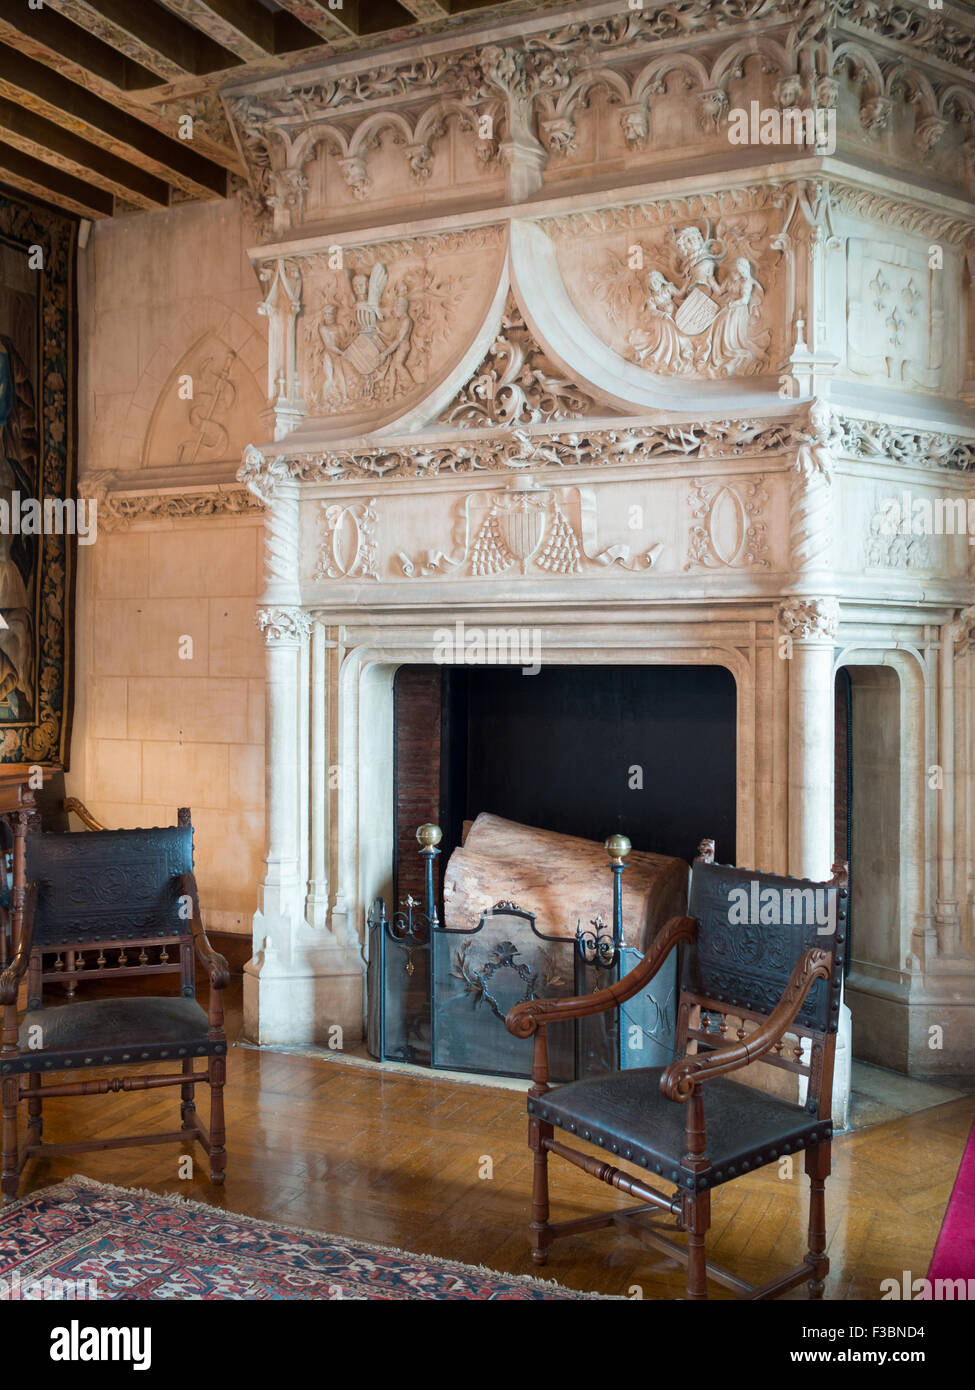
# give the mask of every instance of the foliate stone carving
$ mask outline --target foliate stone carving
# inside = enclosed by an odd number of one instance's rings
[[[652,567],[662,547],[658,542],[640,556],[632,556],[629,545],[617,544],[600,550],[596,539],[597,507],[594,488],[578,487],[545,488],[530,479],[523,484],[513,483],[499,493],[472,492],[460,502],[454,530],[454,555],[431,549],[418,561],[400,552],[399,561],[405,577],[414,578],[464,572],[473,577],[492,577],[511,572],[526,575],[533,569],[560,575],[580,574],[592,566],[605,568],[614,565],[624,570],[639,571]]]
[[[965,472],[975,470],[975,439],[966,440],[940,432],[919,430],[843,417],[838,421],[842,436],[835,448],[848,457],[884,459],[913,467],[942,468]]]
[[[245,488],[217,488],[207,491],[189,491],[181,493],[150,493],[138,495],[108,495],[98,504],[98,524],[109,531],[120,530],[142,521],[196,519],[243,515],[249,512],[261,512],[262,506],[258,499]]]
[[[509,293],[498,336],[471,379],[439,417],[441,421],[460,428],[482,427],[492,425],[528,425],[595,414],[616,414],[612,409],[598,408],[592,397],[560,375],[559,370],[532,336],[513,295]]]
[[[700,567],[709,568],[768,567],[766,523],[761,519],[769,498],[762,475],[733,480],[692,480],[688,500],[694,522],[691,527],[685,571]]]
[[[834,11],[835,17],[881,36],[940,58],[944,61],[970,70],[975,61],[975,32],[950,21],[941,9],[920,9],[904,3],[890,4],[888,0],[836,0]]]
[[[955,644],[955,657],[959,658],[975,650],[975,606],[970,606],[960,611],[957,622],[948,626]]]
[[[767,366],[771,332],[760,324],[765,290],[756,273],[754,256],[768,253],[767,235],[744,219],[719,221],[713,235],[709,220],[674,227],[662,237],[632,244],[623,254],[607,249],[601,265],[588,276],[594,301],[602,310],[624,355],[653,372],[711,378],[754,374]],[[600,321],[590,314],[591,326],[599,332]],[[635,257],[643,266],[639,271],[631,268]]]
[[[724,420],[665,426],[640,426],[557,433],[516,429],[494,436],[472,432],[470,441],[441,444],[421,441],[380,445],[358,452],[344,450],[283,456],[263,465],[255,476],[253,457],[237,476],[274,496],[282,478],[311,482],[342,482],[350,480],[421,477],[574,467],[599,468],[651,458],[745,458],[781,453],[792,435],[788,423],[766,420]]]
[[[784,601],[780,607],[778,616],[780,629],[797,640],[832,640],[836,637],[839,621],[839,603],[835,597],[821,598],[791,598]]]
[[[657,199],[607,208],[586,209],[539,219],[539,224],[555,241],[571,239],[595,232],[627,231],[701,219],[737,216],[749,211],[770,213],[788,208],[800,194],[813,206],[824,206],[872,221],[886,223],[917,235],[962,245],[975,241],[972,219],[943,212],[925,204],[876,192],[827,175],[802,180],[787,179],[725,189],[718,192]]]
[[[926,535],[903,534],[890,524],[889,513],[879,498],[869,519],[864,546],[864,562],[866,567],[893,569],[929,569],[932,564],[929,541]]]
[[[374,497],[365,502],[334,504],[322,503],[321,527],[323,539],[318,562],[314,571],[314,578],[379,578],[376,556],[375,526],[377,518]]]
[[[301,607],[289,607],[258,608],[256,615],[257,625],[264,635],[266,644],[286,643],[291,644],[300,643],[308,638],[313,624],[312,615]]]

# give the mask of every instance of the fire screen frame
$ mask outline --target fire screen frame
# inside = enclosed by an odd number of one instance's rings
[[[368,1051],[378,1060],[408,1063],[444,1071],[528,1079],[531,1073],[531,1041],[514,1037],[504,1028],[504,1012],[522,999],[568,997],[590,993],[624,977],[642,958],[643,952],[623,944],[621,878],[630,844],[618,836],[607,842],[614,880],[614,913],[612,929],[597,919],[586,932],[579,922],[575,936],[542,932],[533,913],[505,899],[483,910],[475,928],[449,928],[439,920],[433,882],[433,863],[438,854],[439,828],[425,825],[417,833],[425,863],[425,904],[408,895],[401,910],[389,918],[383,898],[375,898],[367,918]],[[674,1059],[678,966],[676,948],[649,988],[622,1010],[576,1020],[552,1033],[553,1080],[568,1081],[633,1067],[664,1066]],[[499,1031],[496,1038],[481,1039],[465,1052],[465,1035],[455,1027],[445,1034],[446,1015],[456,1017],[465,1000],[471,1001],[471,1014],[494,1015]],[[498,918],[516,919],[524,925],[519,942],[499,938],[486,962],[470,964],[462,939],[470,946]],[[502,973],[519,978],[526,987],[520,998],[511,997],[504,1011],[489,983]],[[565,952],[564,967],[550,965],[546,977],[525,947],[526,940],[546,943],[551,952]],[[524,1065],[496,1065],[495,1057],[510,1063],[523,1051]],[[564,981],[564,992],[551,988]],[[548,992],[537,994],[540,983]]]

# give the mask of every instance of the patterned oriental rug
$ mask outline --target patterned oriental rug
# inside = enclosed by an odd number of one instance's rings
[[[482,1268],[247,1218],[186,1199],[111,1186],[78,1176],[39,1191],[0,1210],[0,1299],[199,1300],[585,1300],[605,1298],[528,1277],[511,1276]]]

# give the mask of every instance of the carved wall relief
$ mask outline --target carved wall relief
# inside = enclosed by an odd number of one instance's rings
[[[931,549],[928,537],[922,534],[902,534],[890,525],[889,508],[884,508],[883,499],[878,497],[869,519],[863,547],[864,566],[871,568],[900,569],[932,569]]]
[[[461,428],[481,427],[487,425],[527,425],[597,414],[612,415],[618,413],[609,407],[599,406],[590,395],[565,378],[531,334],[513,295],[509,292],[499,334],[471,379],[439,417],[442,422]]]
[[[488,228],[446,240],[453,254],[443,254],[444,246],[406,243],[347,254],[345,269],[331,269],[327,254],[317,254],[303,259],[305,295],[299,349],[299,371],[304,395],[310,414],[327,417],[367,412],[421,399],[482,321],[494,283],[491,266],[485,268],[485,251],[494,252],[500,272],[500,231]]]
[[[739,216],[702,217],[620,235],[559,239],[559,262],[568,292],[582,317],[599,337],[621,355],[655,373],[711,379],[770,371],[775,354],[773,339],[782,257],[771,247],[769,222],[762,213],[746,211]]]
[[[764,510],[770,499],[764,485],[764,475],[728,480],[692,480],[688,500],[694,521],[691,527],[685,571],[697,568],[770,567]]]
[[[160,392],[147,436],[143,460],[145,466],[223,462],[238,459],[249,442],[266,402],[259,384],[234,347],[215,334],[208,334],[188,350]]]
[[[662,547],[658,542],[641,555],[633,555],[628,545],[616,544],[600,550],[597,539],[597,503],[593,488],[576,486],[544,488],[529,480],[510,484],[501,492],[471,492],[459,503],[454,530],[454,554],[432,549],[420,560],[400,552],[398,559],[404,575],[409,578],[454,574],[475,577],[493,577],[508,573],[526,575],[535,571],[560,575],[580,574],[593,567],[641,571],[653,567]]]
[[[378,579],[379,575],[376,565],[376,546],[374,530],[377,517],[374,497],[363,503],[322,503],[321,529],[322,541],[318,563],[314,571],[313,578],[367,577]]]
[[[943,295],[944,272],[929,269],[927,255],[914,248],[853,237],[848,242],[848,286],[847,349],[849,369],[858,375],[879,377],[895,383],[935,389],[941,384],[945,322]]]

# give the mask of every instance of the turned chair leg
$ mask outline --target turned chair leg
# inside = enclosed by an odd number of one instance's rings
[[[43,1124],[42,1101],[40,1090],[40,1076],[36,1073],[30,1073],[27,1080],[28,1092],[28,1142],[34,1144],[40,1144],[42,1139]]]
[[[181,1103],[180,1110],[182,1123],[180,1128],[184,1131],[195,1131],[195,1084],[191,1082],[181,1085]],[[193,1061],[190,1057],[182,1062],[182,1074],[187,1075],[192,1075],[193,1069]]]
[[[688,1194],[684,1198],[682,1216],[683,1223],[688,1231],[686,1297],[690,1300],[707,1300],[706,1234],[710,1224],[710,1192],[703,1192],[693,1195]]]
[[[210,1091],[211,1095],[210,1118],[210,1176],[213,1183],[219,1185],[224,1183],[227,1158],[225,1144],[226,1140],[223,1091],[226,1072],[226,1062],[224,1057],[211,1057],[209,1068]]]
[[[552,1137],[554,1130],[553,1125],[529,1119],[529,1145],[533,1153],[532,1219],[530,1225],[531,1258],[536,1265],[545,1265],[548,1257],[549,1231],[548,1150],[543,1145],[543,1140]]]
[[[19,1159],[17,1135],[17,1108],[19,1097],[20,1080],[17,1076],[5,1078],[2,1083],[2,1161],[2,1175],[0,1175],[0,1186],[4,1202],[13,1200],[17,1197],[19,1182]]]
[[[808,1283],[811,1299],[822,1299],[824,1291],[824,1282],[829,1270],[829,1261],[825,1254],[826,1244],[825,1182],[831,1171],[831,1143],[828,1141],[805,1150],[805,1170],[810,1180],[810,1192],[807,1263],[810,1267],[811,1277]]]

